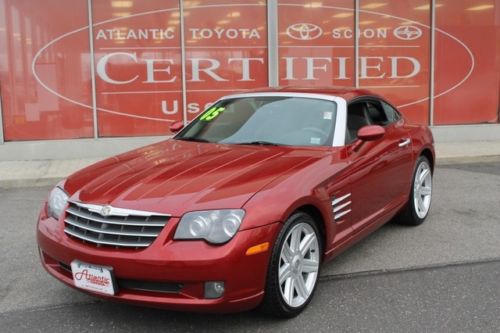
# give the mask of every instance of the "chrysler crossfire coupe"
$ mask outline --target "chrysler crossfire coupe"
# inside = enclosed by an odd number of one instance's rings
[[[366,90],[327,88],[270,88],[264,90],[226,96],[217,101],[186,126],[182,123],[171,124],[171,131],[178,133],[170,139],[113,157],[78,171],[59,183],[51,192],[39,215],[37,235],[42,265],[53,276],[68,285],[96,296],[121,301],[176,310],[222,312],[241,311],[258,307],[266,312],[283,317],[294,317],[308,305],[317,285],[321,265],[390,220],[409,225],[420,225],[427,217],[431,204],[433,168],[435,159],[432,134],[426,126],[408,124],[404,117],[387,101]]]

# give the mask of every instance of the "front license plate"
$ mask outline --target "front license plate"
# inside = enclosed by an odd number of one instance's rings
[[[90,291],[111,295],[115,295],[116,291],[112,268],[99,266],[85,263],[75,260],[71,262],[71,267],[74,283],[76,287]]]

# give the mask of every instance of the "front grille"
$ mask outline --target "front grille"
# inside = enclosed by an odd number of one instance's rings
[[[65,233],[71,237],[87,243],[92,243],[98,246],[109,246],[119,248],[125,247],[137,249],[149,246],[157,237],[169,219],[169,215],[142,211],[133,210],[75,202],[70,202],[69,206],[66,211],[65,224]]]

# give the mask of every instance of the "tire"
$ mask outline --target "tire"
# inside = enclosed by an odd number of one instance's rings
[[[317,285],[322,256],[322,247],[320,234],[313,218],[304,212],[296,212],[286,222],[280,232],[273,248],[268,270],[264,298],[260,308],[264,312],[278,317],[287,318],[295,317],[304,310],[312,298]]]
[[[432,195],[432,169],[429,160],[424,156],[420,156],[417,161],[412,179],[412,185],[410,191],[409,199],[403,210],[396,216],[395,221],[397,223],[405,225],[410,225],[414,226],[422,224],[426,219],[430,210]]]

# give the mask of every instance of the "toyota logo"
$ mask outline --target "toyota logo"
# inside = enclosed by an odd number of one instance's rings
[[[318,26],[314,24],[310,23],[298,23],[291,25],[287,28],[286,32],[288,36],[294,39],[299,40],[313,40],[319,38],[323,34],[323,30]]]
[[[104,217],[106,217],[110,215],[111,211],[111,207],[109,206],[103,206],[101,209],[100,214]]]
[[[395,37],[401,40],[413,40],[417,39],[422,36],[422,30],[416,26],[409,25],[405,25],[403,26],[399,26],[398,28],[394,29],[393,33]]]

